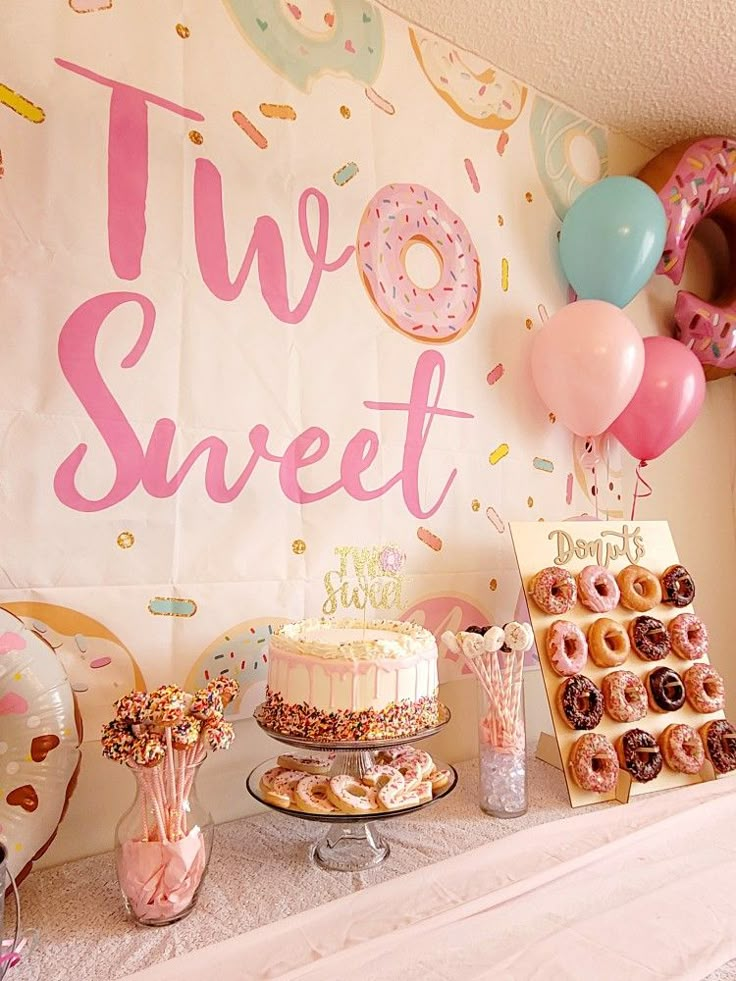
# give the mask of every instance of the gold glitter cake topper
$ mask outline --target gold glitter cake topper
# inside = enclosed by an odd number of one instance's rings
[[[387,610],[401,606],[401,593],[404,579],[401,573],[406,557],[398,546],[390,544],[382,546],[339,546],[335,548],[335,554],[339,561],[339,567],[326,573],[324,579],[326,598],[322,607],[323,615],[334,616],[339,609],[350,609],[367,610],[369,606],[377,610]]]

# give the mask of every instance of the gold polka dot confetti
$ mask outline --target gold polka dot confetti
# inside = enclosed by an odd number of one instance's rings
[[[195,130],[191,130],[188,135],[191,142],[196,145],[200,145],[204,142],[204,138],[200,132]]]
[[[471,503],[471,508],[474,512],[478,512],[481,508],[481,504],[479,500],[475,499],[473,499]]]
[[[539,519],[538,517],[538,522],[543,522],[546,520],[542,517],[540,517]]]
[[[533,327],[533,320],[530,318],[526,318],[525,322],[525,326],[527,330],[531,330]]]
[[[301,539],[297,539],[292,542],[292,549],[293,553],[297,555],[301,555],[305,553],[307,547],[305,542]]]
[[[185,39],[190,36],[190,29],[183,24],[177,22],[176,27],[176,32],[180,38]]]
[[[527,203],[531,203],[533,201],[533,197],[532,193],[528,191],[525,195],[525,199]]]
[[[349,119],[351,116],[351,111],[349,107],[345,105],[340,105],[340,113],[344,119]]]
[[[534,501],[533,497],[529,496],[527,500],[527,504],[528,508],[532,508],[534,505]]]
[[[556,416],[553,412],[549,412],[548,417],[549,421],[554,424],[556,421]]]
[[[489,582],[489,589],[494,592],[497,588],[498,584],[496,579],[492,578]]]
[[[504,223],[504,219],[502,215],[498,213],[497,220],[499,227],[503,227]]]
[[[117,544],[120,549],[129,549],[135,544],[135,538],[132,532],[128,531],[122,531],[117,538]]]

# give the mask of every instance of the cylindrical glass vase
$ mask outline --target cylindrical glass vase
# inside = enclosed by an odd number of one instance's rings
[[[184,918],[194,908],[208,867],[214,834],[213,817],[197,796],[196,780],[204,755],[192,762],[190,750],[173,750],[159,765],[150,767],[130,766],[136,778],[136,799],[117,825],[115,850],[117,874],[126,909],[131,917],[140,925],[165,926]]]
[[[504,697],[504,689],[492,698],[482,684],[479,688],[479,771],[480,806],[482,810],[492,816],[500,818],[512,818],[522,816],[528,809],[528,788],[523,687],[512,698]]]

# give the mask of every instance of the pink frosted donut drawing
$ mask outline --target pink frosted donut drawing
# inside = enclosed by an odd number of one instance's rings
[[[190,670],[184,686],[186,690],[192,691],[204,686],[214,677],[221,675],[235,678],[240,683],[240,694],[226,709],[229,720],[251,717],[255,708],[265,700],[268,657],[268,642],[273,629],[290,621],[280,617],[266,617],[246,620],[224,632],[211,643],[200,656]]]
[[[54,650],[67,674],[78,703],[88,740],[98,740],[101,727],[110,718],[110,706],[123,694],[133,689],[142,690],[146,687],[142,673],[133,656],[117,637],[102,624],[81,612],[53,604],[38,602],[15,602],[5,604],[5,608],[21,619],[24,624],[38,633]]]
[[[469,232],[460,217],[429,189],[417,184],[389,184],[378,190],[366,207],[358,228],[356,257],[360,273],[368,295],[386,322],[405,336],[424,343],[440,344],[457,340],[472,326],[479,306],[481,287],[480,259]],[[434,254],[440,269],[438,282],[427,288],[416,285],[407,271],[406,260],[409,249],[420,246],[427,248]]]
[[[45,852],[55,835],[75,786],[80,757],[81,723],[70,684],[61,662],[51,647],[35,632],[10,613],[0,607],[0,840],[7,849],[9,870],[17,879],[23,878],[30,870],[33,862]]]
[[[451,652],[440,638],[447,631],[456,633],[472,625],[483,625],[492,623],[492,619],[486,611],[481,610],[471,598],[458,594],[441,594],[421,598],[399,616],[400,620],[411,621],[429,630],[436,638],[439,651],[439,673],[441,682],[472,674],[471,670],[465,663],[460,654]]]

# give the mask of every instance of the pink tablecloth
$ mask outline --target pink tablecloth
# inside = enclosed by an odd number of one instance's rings
[[[382,981],[504,979],[519,981],[555,978],[567,981],[653,981],[657,979],[701,979],[736,956],[736,780],[725,780],[650,798],[636,806],[617,807],[535,827],[357,893],[131,975],[127,981],[200,981],[204,976],[226,981],[274,978],[320,981]]]

